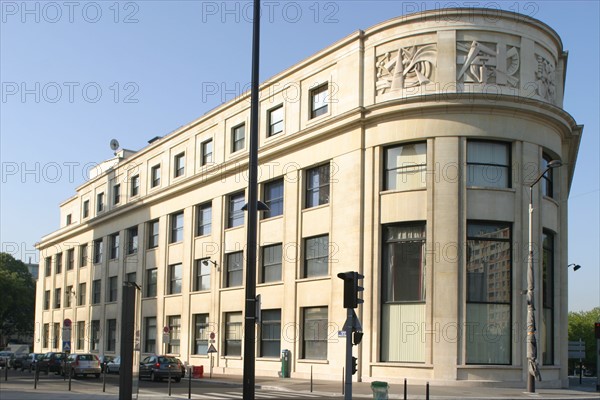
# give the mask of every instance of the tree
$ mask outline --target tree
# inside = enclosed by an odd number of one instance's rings
[[[7,253],[0,253],[0,292],[2,296],[0,303],[0,335],[2,339],[0,343],[5,341],[8,337],[16,333],[29,334],[33,332],[34,323],[35,293],[35,283],[25,264],[21,261],[16,259]]]
[[[568,341],[579,341],[581,338],[585,344],[586,351],[585,353],[586,357],[583,361],[587,368],[595,369],[596,361],[595,355],[596,353],[596,340],[594,330],[594,323],[600,321],[600,306],[588,311],[569,312],[568,317]]]

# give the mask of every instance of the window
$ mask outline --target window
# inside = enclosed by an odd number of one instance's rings
[[[60,308],[61,306],[61,288],[56,288],[54,292],[54,308]]]
[[[319,236],[304,239],[304,278],[307,278],[320,276],[324,276],[328,274],[328,264],[329,242],[328,235]]]
[[[126,273],[126,282],[136,283],[137,277],[136,272]]]
[[[201,144],[201,165],[204,166],[213,161],[213,143],[212,139],[206,141]]]
[[[266,310],[262,311],[262,320],[260,328],[260,357],[265,357],[276,358],[280,357],[281,324],[281,309],[276,309],[274,310]]]
[[[83,218],[87,218],[89,215],[89,200],[85,200],[83,203],[83,209],[82,214],[83,212]]]
[[[103,247],[103,239],[98,239],[94,241],[94,263],[101,263],[102,261]]]
[[[231,152],[233,153],[237,151],[242,150],[245,148],[245,126],[246,125],[242,124],[237,126],[232,129],[232,150]]]
[[[62,253],[58,253],[55,257],[55,272],[56,274],[60,274],[62,271]]]
[[[242,327],[242,312],[230,312],[225,314],[225,343],[224,356],[241,356],[241,349]]]
[[[553,352],[554,340],[554,320],[553,316],[554,308],[554,234],[548,230],[544,230],[542,236],[543,248],[542,271],[542,312],[541,341],[542,359],[543,365],[552,365],[554,362]]]
[[[46,257],[45,260],[45,276],[47,277],[51,275],[51,257]]]
[[[138,249],[138,226],[134,226],[127,229],[127,254],[129,255],[137,253]]]
[[[66,308],[71,307],[72,303],[71,300],[71,296],[75,294],[73,290],[73,286],[71,285],[70,285],[66,287],[65,296],[65,306]]]
[[[68,214],[66,217],[66,224],[67,226],[71,224],[72,222],[72,214]]]
[[[475,187],[507,188],[511,187],[510,166],[510,148],[508,143],[470,140],[467,143],[467,186]]]
[[[206,355],[208,350],[209,326],[209,314],[194,314],[194,328],[193,341],[194,339],[192,350],[193,354],[202,355]]]
[[[79,284],[78,295],[78,300],[77,305],[80,306],[85,305],[86,303],[86,283],[81,283]]]
[[[54,323],[53,326],[53,346],[51,346],[55,349],[58,349],[59,347],[60,331],[60,323]]]
[[[194,287],[194,291],[199,291],[210,290],[211,266],[209,259],[202,259],[196,261]]]
[[[74,267],[74,249],[69,249],[68,251],[67,249],[66,268],[68,270],[72,270]]]
[[[101,334],[100,327],[100,321],[98,320],[92,320],[91,323],[89,335],[90,335],[90,350],[93,351],[97,351],[99,350],[99,346]]]
[[[426,187],[426,152],[427,148],[426,143],[411,143],[392,147],[385,149],[385,165],[384,190],[412,190]]]
[[[245,195],[244,191],[229,195],[228,208],[228,222],[227,227],[230,228],[240,226],[244,224],[244,211],[241,209],[244,205],[245,199]]]
[[[50,324],[46,323],[43,326],[43,348],[48,348],[49,346],[49,333],[50,335],[49,329],[49,325]]]
[[[109,236],[110,252],[110,259],[117,259],[119,256],[120,238],[119,233],[116,233]]]
[[[131,178],[130,194],[132,198],[136,196],[139,195],[140,183],[140,179],[139,174],[132,177]]]
[[[50,307],[50,290],[46,290],[44,293],[44,310],[48,310]]]
[[[113,204],[116,205],[120,203],[121,195],[121,188],[120,184],[117,184],[113,186]]]
[[[117,301],[118,291],[118,289],[117,276],[113,276],[108,278],[108,283],[107,294],[108,302],[113,302]]]
[[[212,223],[212,206],[210,202],[197,206],[197,223],[196,236],[202,236],[207,235],[211,233]]]
[[[86,244],[84,244],[80,246],[80,267],[84,267],[87,266],[88,262],[88,245]]]
[[[268,112],[268,119],[269,123],[268,132],[268,137],[273,136],[279,133],[283,132],[284,125],[283,122],[283,105],[281,105],[275,108],[274,108]]]
[[[170,340],[167,346],[167,354],[180,354],[181,322],[181,315],[176,315],[174,316],[168,316],[168,325],[170,329]]]
[[[328,314],[328,308],[326,307],[303,308],[302,335],[302,359],[327,359],[327,336]]]
[[[554,168],[548,168],[548,164],[553,160],[548,154],[544,154],[542,160],[542,166],[541,171],[548,169],[543,176],[541,181],[542,189],[542,195],[552,198],[554,197],[554,187],[553,183],[554,179]]]
[[[156,321],[156,317],[146,317],[145,319],[144,352],[149,353],[156,353],[156,340],[157,330]]]
[[[97,194],[97,212],[100,213],[100,212],[104,211],[104,194],[103,192]]]
[[[278,179],[274,181],[269,182],[264,185],[264,202],[269,208],[269,210],[263,212],[263,218],[269,218],[281,215],[283,214],[283,195],[284,183],[283,179]]]
[[[148,248],[150,249],[158,247],[159,243],[159,220],[155,220],[148,223]]]
[[[113,352],[115,351],[116,347],[116,333],[117,323],[116,319],[108,319],[107,322],[107,326],[106,351]]]
[[[174,178],[179,177],[184,175],[185,171],[185,153],[183,152],[178,154],[177,154],[174,159]]]
[[[308,208],[330,203],[329,202],[330,186],[330,168],[329,164],[325,164],[307,171],[306,176],[307,181],[306,188],[306,196],[305,207]]]
[[[328,93],[328,84],[323,84],[310,91],[310,97],[311,105],[310,103],[311,110],[310,119],[326,114],[328,111],[328,100],[329,102]]]
[[[184,215],[183,211],[171,215],[170,220],[171,224],[171,228],[170,243],[174,243],[181,242],[183,238]]]
[[[421,327],[425,322],[426,274],[425,254],[426,234],[426,228],[424,223],[411,223],[407,224],[386,225],[383,229],[383,233],[381,297],[382,302],[381,315],[381,362],[425,362],[425,342],[420,335],[414,335],[400,339],[398,333],[403,331],[405,324],[414,323]]]
[[[154,268],[152,269],[148,269],[146,272],[146,297],[155,297],[157,294],[157,270],[158,269]]]
[[[225,277],[226,281],[224,287],[229,287],[242,286],[243,276],[243,251],[226,254],[227,264],[227,272]]]
[[[169,266],[169,289],[168,294],[177,294],[181,293],[182,285],[182,264],[175,264]]]
[[[101,281],[99,278],[98,280],[94,280],[92,283],[92,304],[96,304],[100,303],[101,299]]]
[[[160,164],[154,165],[156,166],[151,167],[151,186],[152,188],[157,187],[160,185],[161,173],[161,169]]]
[[[76,349],[79,350],[83,350],[86,337],[85,336],[85,321],[78,321],[76,327],[76,336],[77,334]]]
[[[467,270],[466,347],[466,363],[471,364],[511,364],[511,276],[512,272],[511,247],[511,229],[509,224],[501,223],[488,223],[468,221],[467,226]]]
[[[280,244],[273,245],[262,247],[262,270],[261,268],[262,283],[282,281],[282,245]]]

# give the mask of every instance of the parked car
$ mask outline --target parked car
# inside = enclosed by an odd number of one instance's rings
[[[23,361],[21,367],[21,371],[27,370],[32,371],[36,369],[36,365],[39,360],[44,356],[44,353],[30,353]]]
[[[101,365],[101,372],[104,372],[105,367],[107,363],[111,361],[115,358],[112,356],[103,355],[98,357]]]
[[[175,358],[179,365],[182,372],[182,378],[186,377],[185,376],[186,370],[184,363],[179,360],[181,359]]]
[[[145,378],[155,381],[161,380],[169,377],[169,372],[171,377],[177,382],[180,382],[182,378],[182,372],[177,359],[168,356],[154,355],[145,357],[141,362],[139,373],[140,379]]]
[[[92,375],[99,379],[101,372],[101,364],[97,355],[88,353],[83,354],[71,354],[67,359],[63,375],[69,375],[73,378],[75,378],[79,375],[83,376]]]
[[[38,361],[36,366],[40,372],[44,372],[47,374],[50,372],[54,372],[60,374],[63,367],[63,363],[66,358],[66,353],[60,352],[48,352]]]
[[[13,357],[14,357],[14,353],[10,351],[0,351],[0,367],[10,367],[10,362]]]
[[[28,354],[26,353],[15,353],[11,359],[10,361],[10,365],[13,369],[18,370],[16,369],[22,368],[23,362],[28,356]]]
[[[113,373],[117,373],[118,375],[120,368],[120,357],[118,356],[113,359],[106,364],[106,373],[108,374]]]

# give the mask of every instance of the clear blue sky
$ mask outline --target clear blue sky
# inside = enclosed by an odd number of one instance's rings
[[[0,79],[2,83],[0,119],[2,176],[0,198],[2,251],[8,251],[26,262],[30,256],[37,261],[34,243],[59,227],[58,204],[73,195],[89,166],[111,157],[109,140],[116,137],[124,148],[137,150],[145,146],[151,137],[164,135],[193,120],[248,87],[250,76],[251,30],[251,2],[197,1],[68,2],[8,1],[1,0]],[[599,64],[599,1],[478,2],[480,6],[499,5],[505,10],[518,11],[547,23],[559,33],[569,54],[564,108],[585,128],[569,202],[569,261],[583,265],[579,271],[569,273],[569,310],[587,310],[600,304],[599,239]],[[261,34],[261,81],[287,68],[353,32],[411,11],[420,11],[425,7],[474,6],[476,2],[326,1],[272,1],[265,8]],[[228,91],[209,96],[203,88],[215,85]]]

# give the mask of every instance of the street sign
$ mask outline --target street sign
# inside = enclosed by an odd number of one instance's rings
[[[208,354],[213,353],[217,353],[217,351],[213,344],[211,344],[208,349],[207,352]]]
[[[167,333],[163,333],[163,343],[168,344],[170,343],[170,335],[167,331]]]
[[[346,336],[346,331],[342,330],[340,331],[338,331],[338,337],[346,337],[347,335]]]
[[[71,348],[71,341],[65,341],[63,340],[62,344],[62,348],[64,352],[70,352]]]
[[[170,329],[168,326],[166,326],[163,328],[163,332],[165,333],[169,333]]]
[[[211,332],[209,336],[211,340],[214,340],[216,335],[215,334],[214,332]]]
[[[66,328],[70,328],[72,326],[72,322],[71,320],[67,318],[68,319],[64,319],[63,323],[63,327]]]
[[[571,359],[584,359],[585,357],[585,342],[581,341],[569,341],[568,344],[568,358]]]

